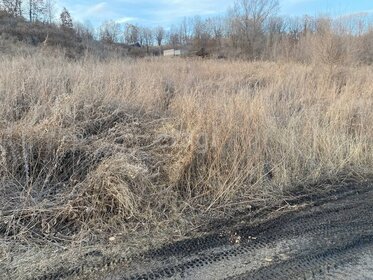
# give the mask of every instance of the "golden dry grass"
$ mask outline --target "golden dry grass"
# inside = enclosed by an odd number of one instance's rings
[[[59,56],[46,56],[41,52],[29,57],[25,56],[0,58],[0,151],[1,198],[0,229],[3,237],[31,242],[36,239],[64,244],[74,241],[93,242],[102,235],[143,231],[160,232],[170,228],[182,232],[187,225],[198,226],[201,220],[197,217],[236,205],[248,205],[257,201],[267,204],[283,199],[296,187],[303,186],[305,191],[314,190],[325,181],[338,182],[346,178],[368,179],[373,173],[373,69],[367,66],[349,67],[321,64],[307,65],[288,63],[170,59],[116,60],[101,62],[88,58],[79,62],[70,62]]]

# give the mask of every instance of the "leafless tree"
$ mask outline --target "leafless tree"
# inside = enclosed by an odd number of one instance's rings
[[[165,36],[165,31],[163,27],[160,26],[155,29],[155,36],[158,46],[161,47]]]
[[[241,46],[251,57],[257,57],[263,45],[263,28],[266,21],[277,13],[279,6],[278,0],[237,0],[231,15],[231,34],[235,34],[236,40],[238,39]]]
[[[89,26],[89,24],[84,24],[82,23],[78,22],[74,24],[74,28],[76,35],[82,39],[85,43],[92,41],[94,37],[94,30],[92,26]]]
[[[45,16],[46,12],[46,8],[45,1],[43,0],[29,0],[28,3],[28,8],[29,20],[30,22],[34,22],[39,20],[43,20],[43,19]]]
[[[138,26],[131,24],[126,24],[124,32],[124,39],[125,43],[130,44],[128,45],[139,43],[140,41],[140,29]]]
[[[185,46],[189,44],[193,35],[193,19],[184,17],[184,18],[181,23],[179,29],[179,34],[178,36],[181,44]]]
[[[207,25],[206,21],[202,20],[201,17],[198,16],[194,18],[193,25],[193,29],[195,45],[198,49],[202,48],[206,48],[208,40],[209,40],[210,36],[208,29],[208,25]]]
[[[101,25],[100,30],[99,37],[102,42],[109,43],[115,43],[119,41],[120,28],[119,24],[114,21],[106,21]]]
[[[170,31],[167,34],[168,44],[175,48],[179,47],[181,44],[180,35],[176,26],[172,26]]]
[[[2,9],[6,11],[10,14],[14,16],[22,16],[22,0],[0,0],[0,9]]]
[[[149,53],[149,48],[153,43],[153,33],[151,29],[146,27],[142,28],[141,36],[143,39],[143,44],[146,46],[147,50],[148,55]]]
[[[50,24],[54,21],[56,12],[56,4],[55,0],[45,0],[45,5],[44,3],[45,9],[45,20]]]
[[[216,17],[211,19],[210,24],[211,24],[214,38],[216,40],[219,42],[219,46],[221,45],[221,41],[225,34],[225,20],[221,17]]]

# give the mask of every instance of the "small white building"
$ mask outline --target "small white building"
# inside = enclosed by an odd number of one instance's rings
[[[186,53],[185,51],[181,50],[170,49],[168,50],[164,50],[163,55],[166,56],[180,56]]]

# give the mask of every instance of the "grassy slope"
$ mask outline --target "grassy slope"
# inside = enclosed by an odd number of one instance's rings
[[[59,56],[50,57],[41,52],[32,57],[0,57],[0,153],[1,197],[0,230],[3,242],[0,248],[0,259],[6,260],[11,253],[13,241],[21,241],[25,244],[52,244],[68,247],[72,244],[94,245],[112,235],[137,236],[135,234],[173,232],[172,238],[180,238],[188,229],[204,223],[200,215],[213,215],[234,205],[246,205],[257,202],[269,204],[285,198],[296,185],[316,187],[326,180],[337,181],[349,177],[364,179],[372,176],[373,158],[373,69],[365,66],[353,67],[283,63],[198,60],[154,59],[99,62],[89,58],[79,62],[70,62]]]

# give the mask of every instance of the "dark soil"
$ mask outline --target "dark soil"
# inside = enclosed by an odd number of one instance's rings
[[[239,279],[373,279],[373,189],[370,184],[363,187],[355,186],[348,186],[338,191],[322,196],[311,196],[292,201],[293,207],[307,201],[310,206],[294,211],[290,211],[260,224],[252,226],[242,226],[245,218],[249,224],[254,215],[240,215],[234,219],[236,223],[231,232],[226,231],[225,221],[221,221],[222,231],[200,238],[192,239],[165,246],[159,249],[150,251],[132,264],[120,265],[113,271],[105,273],[97,278],[104,279]]]

